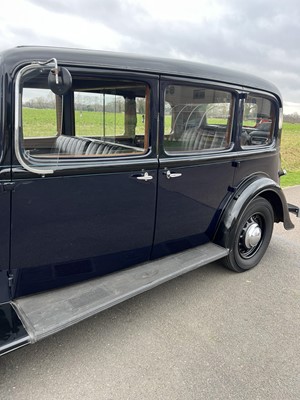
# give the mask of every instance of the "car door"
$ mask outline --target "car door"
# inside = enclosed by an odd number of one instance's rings
[[[157,219],[152,257],[156,258],[202,244],[209,241],[212,237],[217,220],[228,195],[228,191],[233,180],[234,169],[232,165],[233,156],[232,130],[235,102],[233,93],[226,88],[192,82],[179,82],[166,80],[162,80],[161,97],[160,164],[158,176],[158,186]]]
[[[93,76],[89,73],[85,79],[73,71],[73,91],[65,101],[63,127],[62,134],[55,138],[50,150],[46,148],[51,138],[40,137],[33,133],[35,127],[28,115],[35,113],[34,109],[25,108],[23,99],[23,114],[24,136],[20,151],[26,152],[27,160],[55,165],[53,174],[45,175],[35,174],[20,166],[13,169],[13,180],[16,186],[12,196],[11,268],[16,277],[15,296],[53,288],[112,272],[149,259],[153,239],[157,182],[157,158],[155,152],[157,107],[155,102],[157,79],[135,75],[131,77],[119,75],[109,76],[93,72]],[[119,120],[125,125],[125,133],[120,131]],[[37,89],[43,90],[40,76]],[[94,120],[100,113],[102,119],[101,123]],[[73,135],[68,135],[68,130],[72,130],[74,124]],[[95,134],[95,126],[102,131]],[[99,104],[97,95],[102,96]],[[28,90],[32,92],[32,82]],[[53,153],[54,146],[59,148]],[[137,107],[140,101],[141,109]]]
[[[235,186],[237,186],[246,178],[260,171],[265,171],[263,172],[276,182],[280,179],[278,174],[280,167],[278,163],[278,146],[275,145],[280,138],[279,115],[279,108],[278,101],[270,95],[262,95],[261,93],[249,92],[243,102],[243,114],[242,132],[239,139],[239,143],[240,148],[239,155],[237,159],[238,165],[235,175]]]

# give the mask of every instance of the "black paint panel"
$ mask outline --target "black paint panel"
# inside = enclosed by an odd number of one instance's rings
[[[17,345],[15,344],[23,339],[27,339],[28,335],[20,320],[17,315],[12,306],[8,303],[4,304],[0,304],[0,353],[5,352],[11,348],[12,349]]]

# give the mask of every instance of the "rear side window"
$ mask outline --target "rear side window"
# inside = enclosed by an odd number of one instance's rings
[[[166,89],[165,93],[164,112],[164,145],[166,152],[170,153],[183,152],[198,152],[224,150],[230,146],[231,138],[231,131],[233,112],[233,97],[231,93],[227,91],[203,87],[173,85],[169,85]]]
[[[243,125],[241,137],[241,146],[246,149],[250,146],[264,146],[269,145],[273,142],[275,119],[275,110],[274,105],[270,99],[250,93],[247,97],[244,103],[243,118]]]

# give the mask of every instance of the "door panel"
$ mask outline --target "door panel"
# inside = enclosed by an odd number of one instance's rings
[[[12,203],[12,249],[11,264],[13,269],[18,269],[18,283],[15,296],[60,286],[114,271],[149,259],[153,236],[156,195],[156,169],[149,168],[148,173],[155,178],[150,181],[141,181],[136,178],[141,175],[141,170],[87,175],[26,179],[17,181]]]
[[[167,161],[163,161],[159,172],[157,218],[154,247],[152,257],[154,258],[163,256],[205,243],[211,239],[211,232],[216,221],[215,219],[220,211],[220,206],[227,193],[228,186],[232,183],[233,171],[230,160],[221,162],[214,162],[189,166],[174,166],[174,159],[173,162]],[[166,173],[167,169],[180,176],[168,179]]]

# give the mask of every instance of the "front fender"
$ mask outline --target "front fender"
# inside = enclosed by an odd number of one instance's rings
[[[295,228],[289,216],[288,206],[283,192],[279,185],[276,182],[269,178],[260,176],[255,176],[243,183],[236,189],[221,216],[219,222],[214,239],[214,242],[228,248],[229,236],[230,234],[236,227],[237,222],[241,214],[250,202],[255,198],[259,196],[263,197],[270,202],[274,211],[275,222],[283,222],[285,229],[289,230]]]

